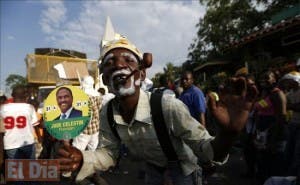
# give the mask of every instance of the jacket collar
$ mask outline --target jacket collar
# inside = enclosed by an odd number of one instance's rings
[[[151,112],[150,103],[150,94],[152,93],[146,92],[140,89],[140,93],[138,102],[137,107],[134,114],[133,119],[129,124],[130,125],[134,122],[146,123],[147,124],[152,124]],[[120,113],[117,107],[118,107],[115,102],[113,108],[114,120],[115,120],[117,124],[123,125],[127,125],[128,127],[128,124],[124,122],[123,118],[122,118]]]

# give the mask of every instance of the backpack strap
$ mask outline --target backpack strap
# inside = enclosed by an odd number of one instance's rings
[[[114,101],[110,100],[108,103],[107,112],[108,122],[111,129],[111,130],[117,139],[121,141],[121,140],[116,128],[116,124],[114,119],[113,116],[113,111],[112,102]]]
[[[174,148],[171,141],[168,130],[166,126],[162,110],[162,93],[152,93],[151,95],[150,102],[152,118],[157,136],[162,149],[164,153],[168,160],[169,161],[178,161],[178,158]]]

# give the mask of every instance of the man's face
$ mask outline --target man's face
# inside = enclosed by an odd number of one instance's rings
[[[103,59],[101,66],[103,74],[103,78],[104,84],[108,86],[110,92],[111,92],[118,96],[126,96],[133,95],[141,85],[141,81],[144,77],[141,76],[141,72],[139,68],[139,62],[136,56],[130,51],[126,49],[121,48],[117,48],[108,52]]]
[[[181,79],[181,83],[184,90],[185,90],[192,86],[193,82],[193,79],[192,74],[188,73],[186,73],[182,75]]]
[[[272,83],[273,85],[276,81],[275,74],[273,73],[264,73],[261,78],[259,82],[260,82],[260,86],[263,88],[268,88],[272,86]]]
[[[57,93],[56,97],[58,105],[62,113],[65,113],[68,109],[72,107],[73,98],[71,94],[68,90],[64,89],[60,89]]]

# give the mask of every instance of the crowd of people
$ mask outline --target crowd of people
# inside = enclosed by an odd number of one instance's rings
[[[257,79],[244,68],[239,69],[233,77],[244,77],[249,84],[258,86],[259,94],[251,110],[246,124],[239,138],[238,145],[242,142],[245,164],[246,162],[246,172],[241,175],[244,178],[255,180],[256,184],[264,184],[266,181],[266,185],[275,184],[292,184],[299,183],[299,176],[300,166],[299,162],[300,158],[299,138],[300,120],[300,65],[295,69],[281,73],[277,70],[267,70],[257,76]],[[181,77],[181,87],[183,87],[183,93],[177,97],[186,104],[190,111],[192,116],[202,124],[203,124],[211,135],[215,136],[219,127],[215,122],[213,117],[207,109],[207,99],[203,98],[203,92],[188,79],[193,80],[193,74],[189,71],[185,71]],[[208,93],[213,93],[215,97],[227,90],[224,84],[218,84],[217,91],[213,92],[209,89],[202,90]],[[195,87],[197,96],[188,93],[189,101],[181,99],[183,96],[187,96],[187,92],[194,91]],[[177,91],[169,85],[168,90],[173,89],[174,93]],[[205,117],[200,118],[203,112]],[[202,109],[196,107],[202,107]]]
[[[146,77],[146,69],[152,65],[152,57],[150,53],[142,54],[126,37],[119,37],[109,42],[102,48],[100,57],[102,61],[99,67],[104,83],[108,88],[110,94],[103,92],[104,88],[98,91],[94,90],[94,79],[89,76],[82,80],[82,88],[89,97],[91,104],[91,119],[87,127],[79,136],[67,141],[60,141],[53,137],[44,129],[42,116],[37,113],[37,102],[28,97],[24,86],[16,86],[12,91],[12,99],[1,98],[0,116],[1,120],[0,129],[0,163],[2,173],[4,159],[46,159],[55,158],[61,160],[60,169],[64,178],[68,178],[72,181],[81,182],[88,177],[95,177],[98,171],[106,171],[119,163],[120,149],[126,146],[133,158],[144,160],[145,164],[145,185],[159,185],[164,184],[181,185],[185,184],[194,185],[202,185],[205,172],[225,163],[228,159],[230,150],[238,138],[243,138],[244,154],[247,165],[247,176],[258,178],[258,185],[285,181],[299,183],[300,161],[300,73],[295,70],[279,77],[273,71],[267,71],[259,76],[257,81],[248,73],[237,74],[228,80],[227,84],[219,84],[218,92],[204,91],[194,84],[193,72],[184,71],[181,76],[181,93],[175,92],[174,86],[167,83],[165,79],[160,79],[161,86],[151,93],[148,89],[143,90],[142,84]],[[75,110],[72,106],[73,94],[66,88],[62,87],[56,93],[57,101],[62,113],[57,119],[66,119]],[[291,175],[295,178],[284,178]],[[210,124],[217,124],[213,128]],[[37,147],[43,150],[36,151]]]
[[[299,110],[300,104],[300,73],[296,71],[289,72],[280,76],[275,71],[267,71],[260,75],[257,81],[260,90],[260,94],[253,107],[246,126],[245,129],[244,151],[248,169],[247,174],[248,177],[256,177],[261,185],[270,177],[275,176],[291,176],[298,177],[297,183],[299,184],[299,177],[300,165],[299,161],[300,157],[299,138],[300,114]],[[254,83],[256,82],[251,75],[248,75]],[[296,182],[295,177],[292,181]]]

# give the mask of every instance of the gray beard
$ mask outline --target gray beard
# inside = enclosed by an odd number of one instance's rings
[[[118,90],[114,89],[114,88],[112,89],[115,95],[120,97],[125,96],[133,95],[135,92],[134,77],[133,75],[132,77],[130,77],[131,84],[130,87],[126,88],[122,85],[119,85]],[[113,87],[112,84],[111,86]]]

